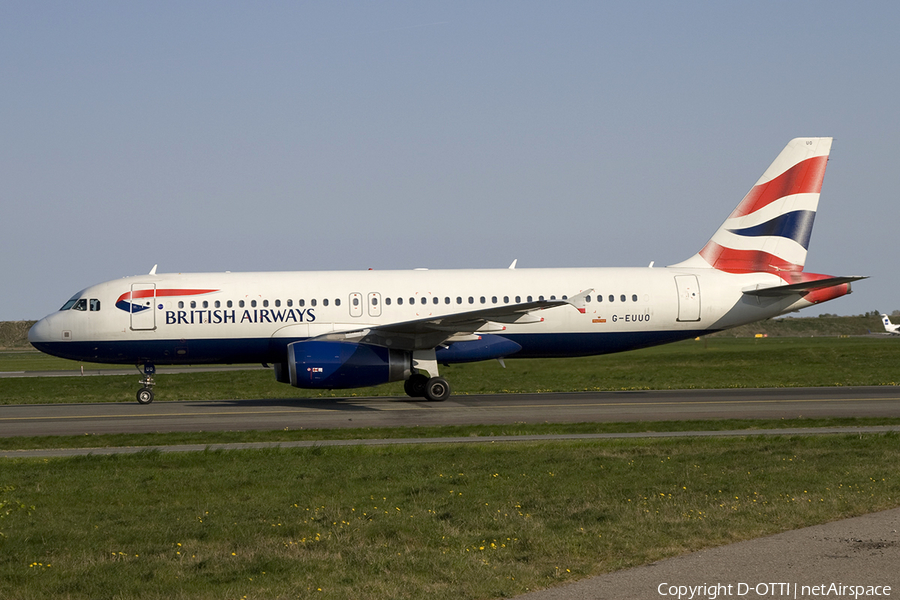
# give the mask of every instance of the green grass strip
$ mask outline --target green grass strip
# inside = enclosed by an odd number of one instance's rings
[[[867,417],[863,418],[840,418],[759,419],[697,420],[645,422],[573,423],[525,423],[481,425],[393,427],[376,428],[306,429],[259,431],[221,431],[130,434],[98,434],[71,436],[0,437],[0,450],[129,447],[144,447],[187,444],[202,445],[237,443],[380,439],[517,436],[532,435],[710,431],[850,427],[900,425],[900,418]]]
[[[617,440],[545,443],[284,449],[48,459],[0,460],[0,532],[0,596],[26,600],[42,598],[361,598],[498,598],[710,547],[900,505],[900,437],[888,434],[715,439]]]

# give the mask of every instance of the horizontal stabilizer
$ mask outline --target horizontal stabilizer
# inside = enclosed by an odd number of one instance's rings
[[[833,277],[793,284],[769,287],[758,289],[747,289],[743,290],[743,294],[762,297],[774,297],[787,296],[793,294],[803,294],[811,291],[848,283],[867,278],[867,276],[848,276],[844,277]]]

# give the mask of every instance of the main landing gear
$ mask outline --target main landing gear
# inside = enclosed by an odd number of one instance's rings
[[[429,377],[420,373],[416,373],[404,382],[404,391],[411,397],[422,397],[430,401],[444,401],[450,396],[451,390],[449,383],[444,379],[440,377]]]
[[[155,365],[149,363],[143,364],[143,370],[144,378],[139,381],[142,386],[138,391],[136,395],[137,402],[140,404],[148,404],[152,402],[154,398],[154,394],[152,388],[155,383],[153,376],[156,372]]]
[[[451,390],[450,386],[446,379],[438,376],[438,368],[435,349],[413,351],[412,369],[413,373],[404,383],[404,391],[411,397],[415,398],[422,397],[429,401],[444,401],[450,396]]]

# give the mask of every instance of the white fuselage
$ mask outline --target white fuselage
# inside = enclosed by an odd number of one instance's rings
[[[741,290],[784,283],[775,275],[766,273],[730,274],[712,269],[667,268],[521,269],[157,274],[129,277],[89,287],[77,296],[87,301],[82,306],[50,314],[33,328],[30,338],[36,347],[53,354],[81,360],[117,363],[221,363],[282,361],[288,343],[343,331],[358,330],[540,300],[562,299],[590,290],[582,312],[568,305],[534,311],[518,322],[488,322],[477,333],[498,333],[523,347],[511,357],[578,356],[620,351],[660,344],[749,323],[809,305],[799,294],[777,299],[746,297]]]

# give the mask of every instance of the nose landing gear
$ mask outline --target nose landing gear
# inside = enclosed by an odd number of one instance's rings
[[[143,370],[144,378],[138,382],[143,386],[138,391],[136,395],[137,402],[140,404],[148,404],[152,402],[154,398],[152,387],[155,383],[153,376],[156,372],[155,365],[149,363],[143,364]]]

